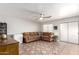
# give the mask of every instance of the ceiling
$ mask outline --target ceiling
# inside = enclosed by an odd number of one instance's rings
[[[59,20],[59,19],[68,17],[77,16],[79,15],[79,4],[69,4],[65,3],[67,4],[63,3],[0,3],[0,17],[12,17],[24,19],[30,20],[38,22],[44,22],[48,21]],[[46,14],[44,15],[47,16],[52,16],[52,17],[48,19],[44,19],[43,21],[39,21],[40,13]]]

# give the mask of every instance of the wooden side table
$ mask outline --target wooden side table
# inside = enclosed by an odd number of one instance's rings
[[[19,53],[19,42],[15,41],[17,40],[12,39],[8,39],[6,42],[0,43],[0,55],[18,55]]]

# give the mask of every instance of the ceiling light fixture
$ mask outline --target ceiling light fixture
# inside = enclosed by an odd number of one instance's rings
[[[42,16],[40,19],[41,20],[43,20]]]

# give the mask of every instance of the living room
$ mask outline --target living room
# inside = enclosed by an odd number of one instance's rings
[[[75,4],[59,3],[0,3],[0,35],[1,33],[0,40],[1,38],[0,43],[0,56],[1,54],[4,55],[79,55],[78,49],[79,51],[79,44],[78,46],[79,42],[79,4]],[[5,27],[3,28],[2,29],[2,24]],[[5,39],[6,38],[8,39]]]

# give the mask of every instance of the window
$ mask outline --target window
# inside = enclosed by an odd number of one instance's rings
[[[51,24],[44,24],[43,27],[43,32],[53,32],[53,25]]]

